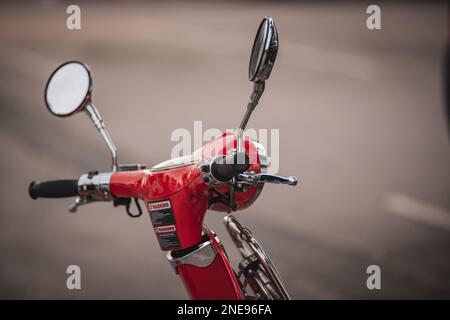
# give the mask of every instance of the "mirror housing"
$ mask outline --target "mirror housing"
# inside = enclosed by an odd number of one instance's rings
[[[269,78],[277,55],[279,44],[278,37],[278,33],[272,18],[270,17],[265,17],[260,24],[253,45],[249,64],[248,77],[250,81],[254,82],[253,90],[250,99],[248,103],[246,112],[238,128],[238,153],[241,149],[242,137],[242,133],[245,128],[250,117],[265,89],[265,81]]]
[[[261,97],[265,89],[265,82],[269,77],[276,59],[279,45],[278,37],[278,33],[272,18],[270,17],[265,17],[260,24],[254,40],[249,63],[248,76],[249,80],[254,83],[253,90],[248,103],[246,111],[237,131],[237,154],[238,164],[242,164],[245,163],[245,151],[243,141],[243,132],[245,129],[252,113],[258,104]]]
[[[265,17],[262,21],[259,27],[252,47],[251,56],[249,63],[248,77],[251,82],[262,82],[268,79],[271,73],[277,54],[279,43],[277,30],[272,18],[270,17]]]
[[[85,111],[105,141],[111,153],[112,159],[112,171],[118,171],[117,153],[117,149],[110,135],[105,126],[100,114],[91,101],[92,91],[92,75],[88,66],[78,61],[69,61],[59,66],[50,76],[45,88],[44,98],[46,106],[50,113],[59,117],[65,117],[70,116],[78,112]]]

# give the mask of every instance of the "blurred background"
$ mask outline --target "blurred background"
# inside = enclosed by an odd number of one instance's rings
[[[169,158],[174,144],[169,138],[174,129],[185,128],[193,132],[193,120],[203,120],[203,128],[233,129],[240,122],[252,87],[247,78],[248,59],[256,30],[263,16],[273,16],[279,32],[280,48],[276,64],[259,105],[249,123],[251,128],[280,129],[280,174],[299,176],[298,187],[267,185],[256,204],[236,217],[249,227],[274,260],[293,298],[302,299],[450,298],[450,149],[446,125],[443,77],[443,59],[448,35],[446,2],[414,3],[380,3],[382,30],[367,30],[367,2],[324,3],[207,1],[203,2],[146,2],[134,1],[76,2],[81,8],[81,30],[66,29],[68,2],[52,1],[20,2],[0,2],[0,161],[2,177],[0,196],[0,299],[91,298],[183,299],[188,297],[159,247],[147,214],[135,220],[106,202],[83,207],[74,215],[66,211],[71,199],[31,201],[27,193],[29,181],[76,177],[90,170],[109,170],[110,158],[103,141],[86,116],[80,114],[69,118],[55,118],[46,111],[42,94],[49,75],[61,63],[74,59],[87,63],[94,73],[94,101],[118,146],[120,162],[153,165]],[[222,225],[223,214],[209,212],[205,222],[219,234],[236,264],[237,256]],[[82,267],[82,291],[66,289],[66,267],[74,263]],[[381,290],[366,289],[366,268],[373,264],[381,266]]]

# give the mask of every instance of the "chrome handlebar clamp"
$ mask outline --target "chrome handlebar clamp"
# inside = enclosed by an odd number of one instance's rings
[[[78,181],[78,193],[79,195],[72,204],[70,204],[68,208],[70,212],[76,212],[79,206],[92,202],[97,201],[109,201],[113,200],[110,190],[110,180],[113,172],[101,173],[96,172],[98,171],[93,171],[88,173],[81,176]]]
[[[110,192],[110,183],[112,172],[103,173],[99,173],[95,171],[87,174],[83,174],[78,181],[78,189],[80,197],[90,197],[93,202],[95,200],[100,201],[108,201],[113,199]]]

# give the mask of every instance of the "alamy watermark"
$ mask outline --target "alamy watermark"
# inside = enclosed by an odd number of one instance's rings
[[[66,20],[66,27],[70,30],[80,30],[81,28],[81,8],[77,5],[69,5],[66,9],[66,13],[69,15]]]
[[[66,285],[67,289],[72,290],[81,290],[81,270],[79,266],[77,265],[69,265],[66,270],[66,273],[70,275],[69,276],[66,281]]]
[[[185,128],[179,128],[174,130],[171,135],[170,141],[177,142],[171,151],[171,159],[187,156],[202,156],[198,153],[204,144],[216,140],[214,144],[214,148],[209,148],[206,146],[203,150],[203,155],[212,158],[221,154],[230,154],[237,147],[233,143],[233,141],[237,134],[237,130],[233,129],[228,129],[224,132],[216,128],[210,128],[203,131],[202,121],[194,121],[194,128],[193,133]],[[268,172],[273,174],[277,173],[279,169],[280,137],[279,129],[257,129],[250,128],[242,132],[244,141],[258,141],[266,150],[269,168]],[[257,155],[254,151],[253,153],[248,154],[250,164],[258,163]],[[219,139],[225,134],[233,139]],[[268,149],[270,143],[270,153]]]
[[[367,267],[366,273],[370,275],[367,279],[366,281],[366,285],[369,290],[373,290],[375,289],[380,290],[381,288],[381,268],[377,265],[371,265]]]
[[[367,19],[366,21],[366,25],[369,30],[377,30],[381,29],[381,10],[379,6],[377,5],[371,5],[367,7],[366,12],[368,14],[370,14]]]

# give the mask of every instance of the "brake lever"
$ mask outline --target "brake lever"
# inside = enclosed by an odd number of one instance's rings
[[[285,184],[293,186],[297,185],[298,180],[297,177],[291,176],[285,177],[277,175],[262,173],[243,172],[245,173],[242,173],[237,176],[237,180],[240,181],[251,183],[266,183]]]
[[[68,211],[73,213],[77,212],[78,207],[82,205],[86,204],[90,202],[86,197],[83,197],[77,196],[73,203],[71,203],[68,207]]]

